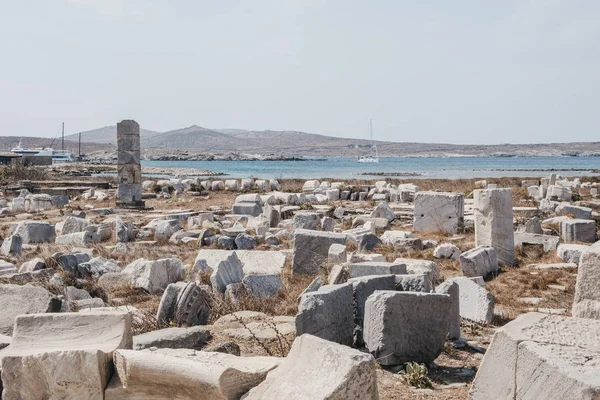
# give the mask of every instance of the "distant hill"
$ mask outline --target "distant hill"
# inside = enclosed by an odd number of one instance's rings
[[[82,142],[104,143],[109,144],[116,146],[117,140],[117,134],[116,125],[112,125],[88,131],[82,132],[81,137]],[[157,132],[141,128],[140,133],[141,138],[149,137],[155,135],[160,134]],[[79,139],[79,133],[76,133],[65,136],[65,140],[71,140],[77,142]]]
[[[370,141],[363,139],[340,138],[295,131],[252,131],[241,129],[210,129],[195,125],[162,133],[145,129],[141,129],[141,146],[143,155],[157,155],[199,153],[241,153],[245,154],[310,157],[354,157],[372,152]],[[589,155],[600,155],[600,142],[482,145],[459,145],[451,144],[404,142],[390,142],[376,141],[379,156],[386,157],[412,156],[416,157],[459,156],[498,156]],[[82,151],[87,153],[97,150],[116,151],[116,125],[100,128],[82,133]],[[49,146],[51,139],[43,138],[24,138],[23,146]],[[12,137],[0,137],[0,150],[5,151],[16,145],[20,138]],[[78,133],[66,136],[69,150],[76,152],[77,148]],[[55,143],[53,148],[59,148],[60,144]]]

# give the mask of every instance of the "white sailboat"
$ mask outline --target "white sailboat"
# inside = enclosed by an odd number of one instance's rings
[[[375,149],[375,154],[370,154],[359,156],[358,161],[358,162],[365,163],[379,163],[378,153],[376,145],[374,143],[373,138],[372,119],[370,119],[370,133],[371,145],[371,149]]]

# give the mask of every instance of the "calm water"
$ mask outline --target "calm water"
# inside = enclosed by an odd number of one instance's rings
[[[558,174],[566,176],[585,175],[599,175],[592,170],[600,170],[600,157],[513,157],[509,158],[489,157],[479,157],[477,158],[381,158],[378,164],[359,163],[353,158],[332,158],[322,161],[142,161],[142,165],[156,167],[194,168],[225,173],[234,178],[245,178],[252,177],[268,179],[275,178],[329,178],[346,179],[357,178],[372,179],[377,177],[374,172],[414,174],[406,179],[431,178],[446,178],[450,179],[484,177],[528,176],[533,177],[550,175],[549,169],[559,170]]]

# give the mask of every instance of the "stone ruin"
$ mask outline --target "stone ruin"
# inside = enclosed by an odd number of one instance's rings
[[[597,344],[600,333],[600,247],[591,225],[599,218],[591,209],[563,201],[578,188],[554,176],[550,198],[542,197],[537,210],[514,208],[510,189],[488,188],[475,191],[473,201],[458,193],[419,192],[415,185],[394,186],[384,182],[356,192],[339,182],[307,181],[301,193],[282,193],[276,180],[169,180],[143,185],[149,193],[153,186],[177,186],[176,196],[186,196],[196,185],[206,191],[260,191],[238,195],[231,209],[217,207],[204,210],[163,210],[142,223],[123,210],[89,208],[46,221],[18,220],[10,227],[1,247],[0,276],[10,283],[0,283],[0,302],[7,310],[0,314],[0,363],[3,399],[54,398],[131,399],[281,399],[378,399],[376,363],[388,369],[399,368],[406,362],[433,363],[446,347],[461,344],[461,320],[471,324],[492,324],[499,313],[485,282],[499,273],[499,266],[513,265],[516,245],[537,245],[544,254],[553,251],[566,263],[535,266],[540,271],[547,268],[576,268],[578,275],[571,317],[538,312],[524,314],[495,332],[469,393],[472,399],[515,398],[594,398],[600,395],[600,349]],[[238,305],[243,295],[259,300],[283,295],[285,273],[312,281],[297,298],[297,315],[266,316],[249,310],[228,314],[211,323],[218,303],[226,300]],[[140,322],[141,310],[128,306],[110,307],[85,289],[91,280],[104,290],[127,287],[162,299],[152,315],[157,329],[134,335],[131,327]],[[93,256],[93,248],[100,245],[113,254],[162,245],[199,247],[191,266],[170,254],[153,260],[138,259],[125,266],[113,259]],[[276,339],[273,328],[291,338],[287,357],[243,357],[236,343],[208,344],[214,337]],[[50,244],[60,244],[65,249],[49,258],[22,259],[22,253]],[[116,195],[126,195],[130,206],[141,200],[141,189],[125,186]],[[475,243],[466,246],[452,240],[465,231],[475,231]],[[140,132],[136,122],[123,120],[120,132]],[[382,246],[405,253],[393,260],[377,250]],[[355,194],[374,203],[337,203]],[[445,262],[455,263],[455,274],[448,278],[440,267]],[[441,243],[425,237],[429,230],[443,233]],[[45,280],[52,283],[53,291],[29,284]],[[525,213],[531,218],[519,224],[515,233],[515,216]],[[539,181],[525,181],[523,187],[534,188]],[[138,177],[121,185],[139,185]],[[227,321],[237,322],[236,328],[228,327]],[[551,222],[559,231],[546,228]]]
[[[140,134],[140,128],[138,123],[133,120],[123,120],[117,124],[117,156],[118,170],[117,181],[118,185],[116,197],[117,199],[117,206],[131,208],[143,208],[145,204],[142,200],[142,179],[140,159],[141,159]]]

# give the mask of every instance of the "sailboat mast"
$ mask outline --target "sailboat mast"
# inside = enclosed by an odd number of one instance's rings
[[[62,124],[62,135],[61,146],[61,150],[64,151],[64,121]]]

